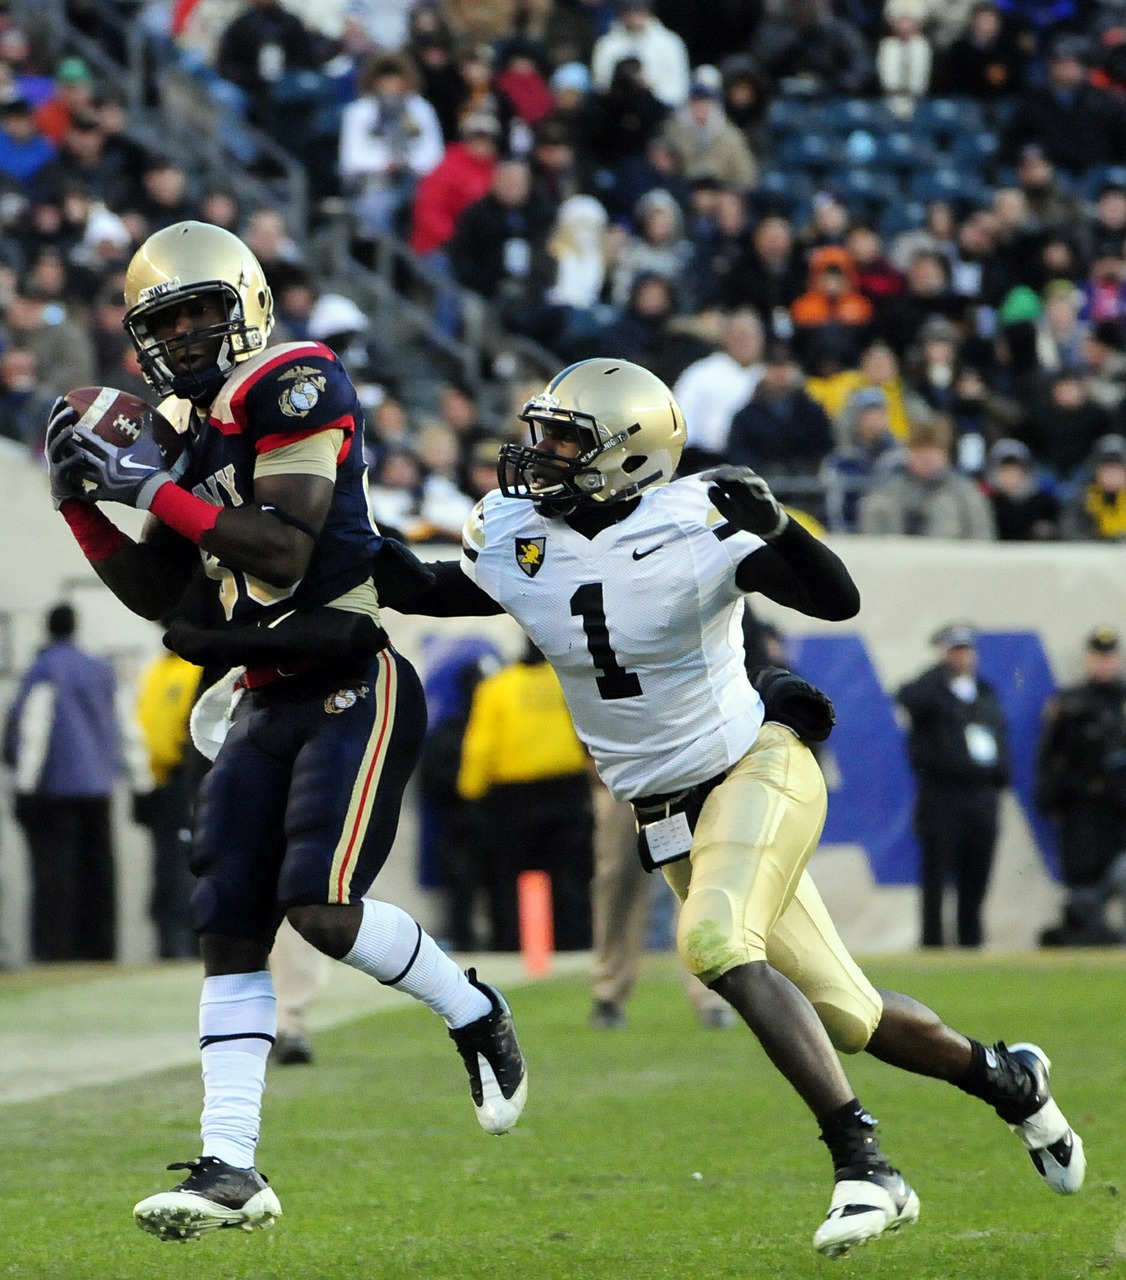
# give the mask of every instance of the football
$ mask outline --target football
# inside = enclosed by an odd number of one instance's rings
[[[171,466],[182,451],[185,441],[168,420],[146,401],[129,393],[110,387],[92,386],[74,389],[65,396],[65,401],[80,414],[78,423],[115,447],[126,447],[134,443],[144,434],[150,434],[155,440],[167,465]]]

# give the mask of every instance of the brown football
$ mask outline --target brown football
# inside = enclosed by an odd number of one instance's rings
[[[183,449],[184,439],[163,415],[141,398],[111,387],[92,386],[74,389],[65,396],[66,402],[80,414],[78,424],[88,429],[108,443],[118,447],[126,447],[134,443],[145,433],[153,436],[168,466],[174,463]]]

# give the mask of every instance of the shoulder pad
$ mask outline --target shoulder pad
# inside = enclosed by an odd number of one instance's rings
[[[480,552],[485,548],[486,540],[484,522],[484,510],[483,501],[478,501],[467,519],[462,531],[462,544],[465,549]]]

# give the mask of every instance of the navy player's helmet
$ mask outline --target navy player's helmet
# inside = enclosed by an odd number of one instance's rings
[[[505,445],[499,453],[498,478],[504,496],[530,498],[545,515],[564,515],[586,503],[612,503],[632,498],[646,488],[671,481],[684,447],[686,431],[683,413],[668,387],[651,372],[632,362],[598,357],[575,363],[556,375],[543,392],[528,400],[519,417],[530,425],[533,446]],[[534,446],[548,434],[563,435],[578,442],[578,456],[566,459],[546,454]]]
[[[183,221],[150,235],[134,255],[126,272],[124,326],[136,348],[144,377],[161,396],[172,394],[197,401],[211,399],[238,362],[246,360],[265,347],[273,322],[273,299],[260,264],[244,242],[224,228],[196,221]],[[174,335],[155,336],[154,321],[173,308],[204,304],[207,299],[217,301],[219,318],[194,329],[181,327]],[[212,344],[216,357],[201,365],[198,354],[201,344]]]

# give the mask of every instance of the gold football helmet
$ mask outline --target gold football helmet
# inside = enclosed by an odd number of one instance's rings
[[[632,498],[646,488],[671,481],[687,438],[683,413],[667,386],[649,370],[625,360],[592,358],[571,365],[556,376],[543,391],[527,402],[519,416],[531,429],[532,447],[510,444],[501,449],[497,468],[500,487],[505,496],[531,499],[545,515],[565,515],[584,503],[612,503]],[[577,441],[578,456],[563,459],[538,447],[546,434]]]
[[[264,348],[273,324],[273,298],[257,259],[240,239],[221,227],[196,221],[184,221],[155,232],[139,248],[128,266],[125,285],[126,314],[123,323],[136,349],[143,374],[158,393],[200,401],[211,399],[236,365]],[[197,329],[159,324],[193,306],[210,315]],[[201,350],[215,357],[202,361]],[[207,299],[220,304],[207,309]]]

